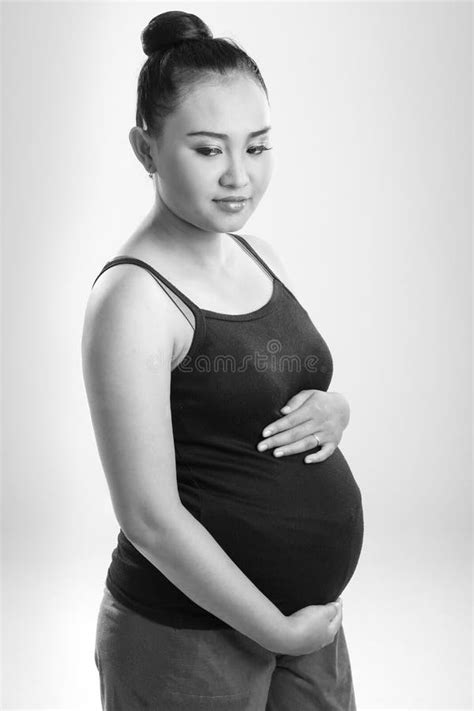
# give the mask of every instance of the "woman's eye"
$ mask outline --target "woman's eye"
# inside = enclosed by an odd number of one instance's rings
[[[199,154],[211,157],[217,155],[217,153],[211,153],[211,151],[215,151],[220,152],[220,148],[204,147],[202,148],[196,149]],[[252,155],[261,155],[264,151],[271,150],[271,147],[263,145],[256,146],[248,148]]]
[[[216,153],[212,154],[208,151],[219,151],[219,149],[215,148],[199,148],[201,149],[196,149],[199,154],[207,156],[213,155],[217,155],[215,154]]]
[[[261,155],[264,151],[271,150],[272,148],[268,146],[262,145],[254,147],[252,147],[256,150],[261,151],[258,153],[254,153],[254,155]]]

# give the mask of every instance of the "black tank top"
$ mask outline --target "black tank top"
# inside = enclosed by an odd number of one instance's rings
[[[171,407],[178,489],[182,504],[197,518],[250,580],[287,616],[305,606],[333,601],[342,593],[354,573],[361,552],[364,528],[361,492],[339,447],[325,461],[306,464],[303,458],[320,447],[279,458],[273,455],[274,448],[260,453],[256,447],[267,424],[282,417],[280,410],[289,398],[304,389],[328,390],[334,367],[329,348],[302,305],[242,236],[231,234],[273,279],[273,295],[264,306],[246,314],[232,315],[202,309],[147,263],[133,257],[119,256],[106,263],[99,274],[117,264],[130,263],[144,268],[156,279],[187,317],[182,305],[190,309],[195,319],[194,335],[186,357],[171,373]],[[179,628],[229,628],[228,624],[192,601],[134,547],[120,529],[104,584],[120,603],[152,620]]]

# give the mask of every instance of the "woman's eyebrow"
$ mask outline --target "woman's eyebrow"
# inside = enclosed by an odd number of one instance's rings
[[[194,132],[190,132],[185,135],[190,136],[202,135],[211,137],[218,138],[228,139],[230,137],[226,134],[223,134],[214,132],[206,131],[198,131]],[[251,132],[247,135],[250,137],[254,137],[258,136],[267,132],[271,129],[271,125],[257,131]]]

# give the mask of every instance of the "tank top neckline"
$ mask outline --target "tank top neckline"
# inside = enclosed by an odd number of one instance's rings
[[[249,312],[241,314],[231,314],[209,310],[200,307],[180,290],[171,282],[159,272],[146,262],[137,258],[126,255],[119,255],[108,262],[107,265],[130,262],[143,265],[153,273],[157,278],[162,280],[175,294],[179,296],[186,305],[190,308],[194,315],[202,321],[208,318],[229,321],[248,321],[261,318],[271,311],[280,294],[280,288],[284,285],[276,275],[258,254],[254,250],[244,237],[231,233],[226,233],[237,240],[239,244],[244,244],[243,249],[255,257],[272,279],[272,292],[268,301],[259,308]]]
[[[257,319],[265,315],[268,311],[272,309],[278,293],[279,283],[274,277],[273,279],[272,292],[269,300],[261,307],[253,311],[242,314],[230,314],[203,309],[198,307],[203,314],[208,318],[233,321],[244,321]]]

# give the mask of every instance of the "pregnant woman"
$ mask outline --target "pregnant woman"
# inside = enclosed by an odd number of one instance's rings
[[[140,36],[147,59],[139,75],[136,123],[128,135],[135,155],[154,181],[155,202],[151,211],[94,280],[86,311],[82,343],[83,371],[96,440],[120,531],[107,574],[97,622],[95,661],[99,674],[102,708],[111,711],[225,711],[354,711],[356,707],[349,656],[342,624],[341,595],[355,571],[364,538],[361,492],[338,445],[349,419],[348,403],[340,393],[328,392],[333,370],[330,349],[291,289],[276,251],[262,238],[236,235],[258,206],[273,173],[268,92],[255,62],[231,40],[213,37],[207,25],[193,14],[172,10],[153,18]]]

